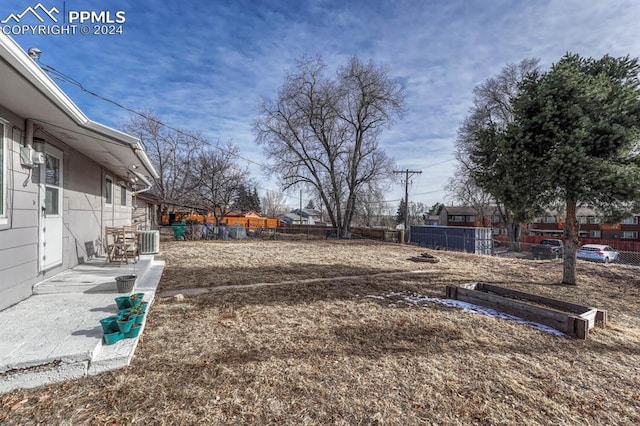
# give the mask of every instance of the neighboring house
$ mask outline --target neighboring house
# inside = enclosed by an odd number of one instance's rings
[[[438,215],[425,215],[425,224],[431,226],[435,226],[440,225],[440,216]]]
[[[308,209],[306,208],[301,210],[299,209],[295,209],[290,212],[283,215],[278,218],[285,224],[295,224],[312,225],[321,224],[323,225],[320,211],[315,209]]]
[[[601,219],[593,209],[582,207],[578,207],[576,214],[579,226],[579,237],[587,239],[615,240],[640,242],[640,214],[635,214],[616,224],[603,224]],[[523,235],[539,235],[553,237],[563,237],[565,214],[557,211],[552,210],[547,212],[542,216],[534,219],[527,224],[523,224]],[[442,206],[438,213],[440,219],[438,225],[443,226],[452,226],[475,227],[482,226],[483,221],[474,208],[465,206],[459,207]],[[494,230],[494,235],[506,234],[506,230],[500,219],[499,215],[495,211],[484,219],[484,223],[490,223]]]
[[[146,230],[157,229],[158,225],[158,216],[159,202],[157,196],[145,192],[145,193],[136,194],[132,199],[132,224],[137,225],[139,229]]]
[[[323,221],[322,220],[322,214],[319,210],[306,208],[301,210],[299,209],[295,209],[290,212],[293,213],[300,216],[300,214],[303,218],[309,218],[311,222],[315,223]]]
[[[473,207],[463,206],[441,206],[438,213],[440,226],[456,226],[469,227],[480,226],[481,220],[477,220],[477,212]]]
[[[104,227],[130,224],[132,220],[132,196],[130,184],[135,181],[142,191],[151,185],[150,179],[157,176],[139,140],[134,137],[90,120],[27,54],[9,37],[0,32],[0,174],[0,310],[31,296],[34,285],[103,252]]]
[[[234,211],[229,213],[225,215],[225,218],[230,218],[234,217],[239,218],[261,218],[263,217],[260,213],[253,210],[249,210],[251,211],[244,212]]]
[[[579,236],[583,238],[609,240],[634,241],[640,241],[640,214],[635,214],[627,218],[616,224],[606,224],[602,223],[602,219],[597,214],[595,210],[584,207],[579,207],[576,212],[579,228]],[[565,215],[556,211],[548,211],[542,216],[531,221],[529,224],[527,232],[534,235],[562,236],[564,228]]]
[[[313,225],[316,223],[311,216],[301,216],[294,212],[290,212],[280,216],[279,218],[281,222],[288,225],[295,224],[309,225]]]

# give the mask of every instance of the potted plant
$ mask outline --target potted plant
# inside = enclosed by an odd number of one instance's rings
[[[132,307],[141,306],[139,305],[143,302],[142,301],[141,293],[135,293],[130,296],[130,302]]]
[[[136,305],[138,306],[135,306],[130,309],[130,313],[134,318],[134,324],[136,324],[140,325],[143,323],[145,314],[143,310],[142,309],[141,305]]]
[[[131,312],[127,312],[120,316],[121,317],[117,320],[117,324],[119,329],[121,333],[127,333],[131,328],[134,323],[134,318]]]

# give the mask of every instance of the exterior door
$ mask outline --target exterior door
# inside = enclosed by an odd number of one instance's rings
[[[40,227],[40,271],[62,264],[63,246],[63,160],[62,152],[47,146],[45,152],[45,163],[40,166],[40,212],[41,216]]]

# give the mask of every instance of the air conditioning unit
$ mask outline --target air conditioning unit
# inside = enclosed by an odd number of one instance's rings
[[[149,231],[140,231],[140,254],[155,254],[159,253],[160,249],[160,232],[157,230],[153,230]]]

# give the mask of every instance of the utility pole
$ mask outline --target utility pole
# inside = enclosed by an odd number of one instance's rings
[[[303,222],[302,213],[302,189],[300,189],[299,207],[299,216],[300,224],[302,227]]]
[[[421,174],[423,171],[412,171],[407,169],[404,171],[395,171],[392,173],[399,174],[405,174],[405,195],[404,199],[405,203],[404,210],[404,242],[408,242],[408,204],[409,206],[408,197],[408,187],[409,179],[410,175],[417,174]]]

